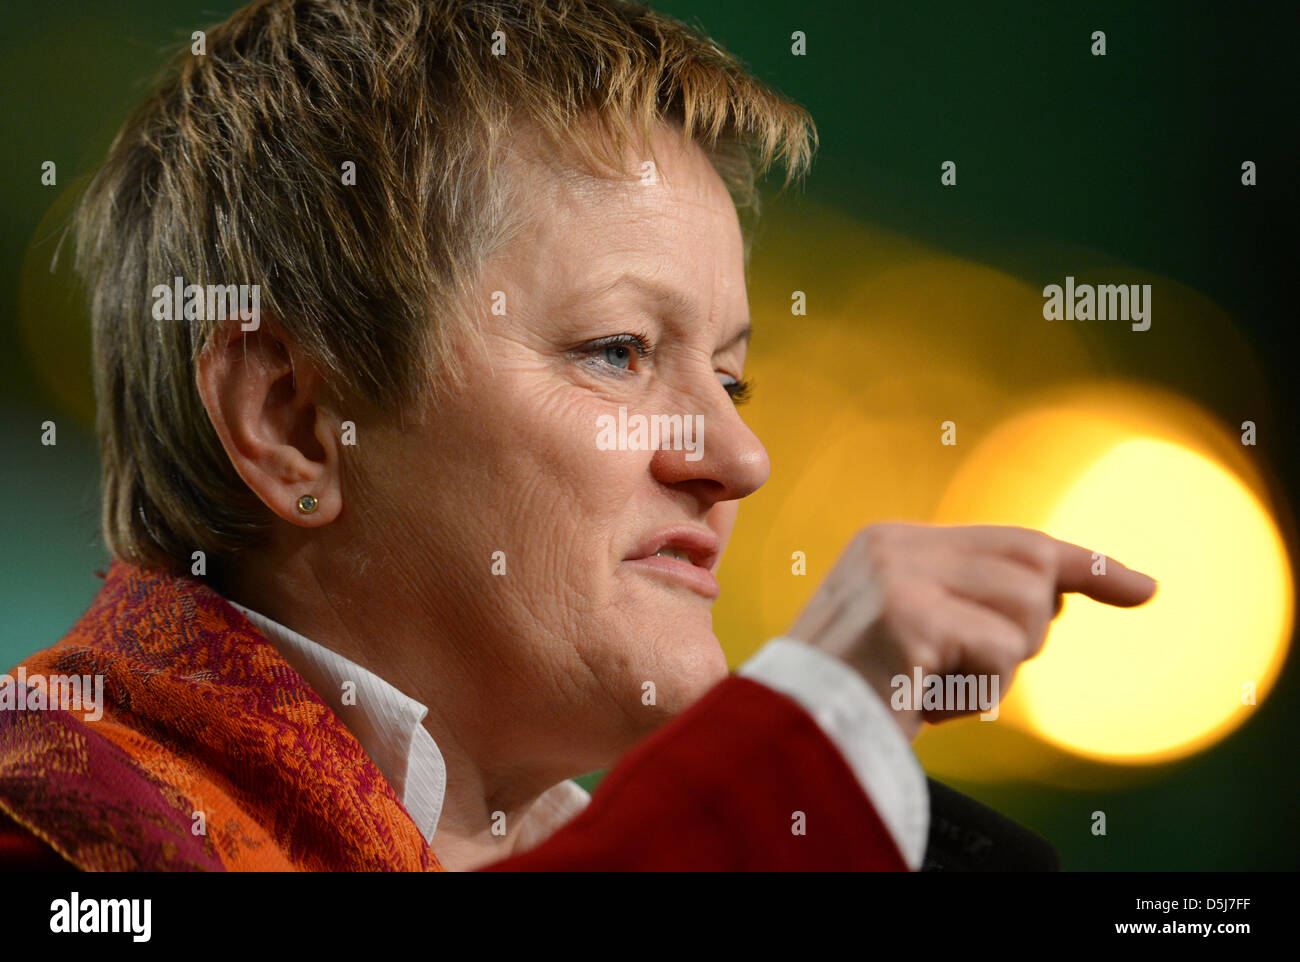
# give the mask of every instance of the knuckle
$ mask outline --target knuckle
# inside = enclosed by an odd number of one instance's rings
[[[1033,625],[1046,624],[1053,617],[1055,598],[1055,593],[1044,578],[1034,578],[1024,582],[1016,591],[1018,608],[1024,613],[1027,624]]]
[[[882,607],[879,617],[880,623],[892,641],[892,645],[906,666],[933,666],[942,663],[953,642],[944,632],[942,623],[936,615],[932,598],[914,585],[902,584],[891,594]]]
[[[882,526],[874,523],[859,530],[854,539],[857,545],[869,559],[877,553],[888,536],[882,530]]]
[[[903,531],[906,526],[897,522],[877,522],[866,526],[859,531],[857,537],[868,550],[877,550],[894,546],[899,541]]]
[[[935,592],[932,586],[922,581],[891,575],[880,580],[882,606],[883,610],[896,614],[912,615],[916,613],[923,613],[935,603]]]
[[[1040,532],[1032,532],[1026,543],[1026,553],[1036,569],[1045,573],[1054,573],[1056,566],[1056,551],[1048,537]]]
[[[931,602],[925,614],[924,630],[920,631],[911,642],[909,649],[913,663],[922,666],[928,671],[941,671],[960,664],[963,660],[963,652],[967,650],[968,642],[959,625],[943,618]]]
[[[908,649],[906,655],[906,663],[908,667],[919,667],[923,674],[930,674],[950,663],[947,659],[947,649],[944,645],[922,642],[918,642]]]
[[[1009,666],[1013,668],[1035,654],[1037,645],[1038,633],[1021,629],[1015,629],[1008,634],[1002,643],[1005,647]]]
[[[992,623],[978,634],[978,643],[985,656],[1001,670],[1008,666],[1014,666],[1024,659],[1029,646],[1030,639],[1024,630],[1010,624]]]
[[[858,547],[861,559],[870,573],[874,576],[880,577],[897,572],[904,565],[908,543],[903,533],[906,526],[899,523],[877,523],[862,529],[857,536]]]
[[[908,666],[920,667],[926,673],[946,670],[951,666],[960,664],[963,647],[963,638],[956,632],[931,630],[920,632],[909,638],[904,650]]]

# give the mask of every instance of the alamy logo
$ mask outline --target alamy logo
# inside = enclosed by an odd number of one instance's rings
[[[1147,331],[1151,323],[1151,285],[1076,285],[1074,276],[1066,276],[1064,287],[1052,283],[1043,289],[1044,298],[1043,317],[1048,320],[1118,320],[1131,321],[1133,331]]]
[[[149,942],[151,935],[151,899],[81,899],[75,890],[68,899],[56,899],[51,904],[50,931],[61,934],[92,933],[130,933],[134,942]]]
[[[619,405],[617,420],[612,414],[599,415],[596,422],[598,430],[596,442],[598,450],[686,450],[686,461],[699,461],[703,456],[702,450],[704,426],[703,414],[670,415],[660,414],[648,416],[640,414],[628,416],[626,406]]]
[[[954,675],[923,674],[919,666],[914,668],[912,676],[897,674],[891,680],[891,688],[895,689],[890,700],[891,707],[899,711],[973,711],[978,708],[981,712],[980,719],[989,721],[998,719],[999,679],[998,674]]]
[[[260,285],[254,284],[207,285],[185,284],[182,277],[176,276],[171,285],[159,284],[152,289],[153,305],[152,316],[157,320],[224,320],[236,317],[241,321],[241,330],[250,332],[258,329],[260,322]]]
[[[24,667],[19,666],[16,678],[7,674],[0,674],[0,711],[64,710],[83,713],[86,721],[99,721],[103,716],[104,675],[54,675],[28,674]]]

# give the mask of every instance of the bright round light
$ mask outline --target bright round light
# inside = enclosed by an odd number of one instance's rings
[[[1290,619],[1290,574],[1284,547],[1268,515],[1240,481],[1209,458],[1173,443],[1145,438],[1121,442],[1091,463],[1065,492],[1043,526],[1055,536],[1102,550],[1155,576],[1161,584],[1156,599],[1144,607],[1117,611],[1080,596],[1071,596],[1042,656],[1026,664],[1017,681],[1019,705],[1029,726],[1044,737],[1075,752],[1108,759],[1146,762],[1184,755],[1217,740],[1248,717],[1255,707],[1242,701],[1253,690],[1256,703],[1272,685],[1281,666]]]
[[[1002,425],[972,450],[950,485],[935,519],[943,523],[1021,524],[1086,547],[1156,577],[1160,589],[1150,603],[1130,610],[1107,606],[1080,595],[1069,595],[1040,655],[1023,665],[1003,703],[1002,721],[1079,756],[1112,762],[1150,764],[1189,755],[1223,738],[1252,715],[1274,684],[1286,655],[1294,607],[1291,566],[1278,527],[1240,472],[1252,472],[1251,451],[1156,392],[1095,398],[1030,412]]]

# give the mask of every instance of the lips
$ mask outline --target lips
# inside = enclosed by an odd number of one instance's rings
[[[660,530],[641,543],[625,560],[643,560],[653,557],[664,548],[686,555],[690,564],[710,571],[717,560],[720,542],[718,536],[710,530],[690,525],[677,525]]]
[[[712,600],[719,595],[720,589],[712,571],[718,559],[720,551],[720,540],[716,534],[707,528],[683,524],[661,529],[646,539],[624,559],[624,563],[653,577],[661,578],[678,583]]]

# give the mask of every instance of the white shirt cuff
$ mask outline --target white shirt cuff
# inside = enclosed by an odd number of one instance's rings
[[[920,870],[928,840],[929,796],[925,775],[915,755],[888,708],[858,673],[839,660],[801,641],[779,637],[768,642],[736,672],[792,698],[812,716],[842,754],[894,840],[910,869]]]

